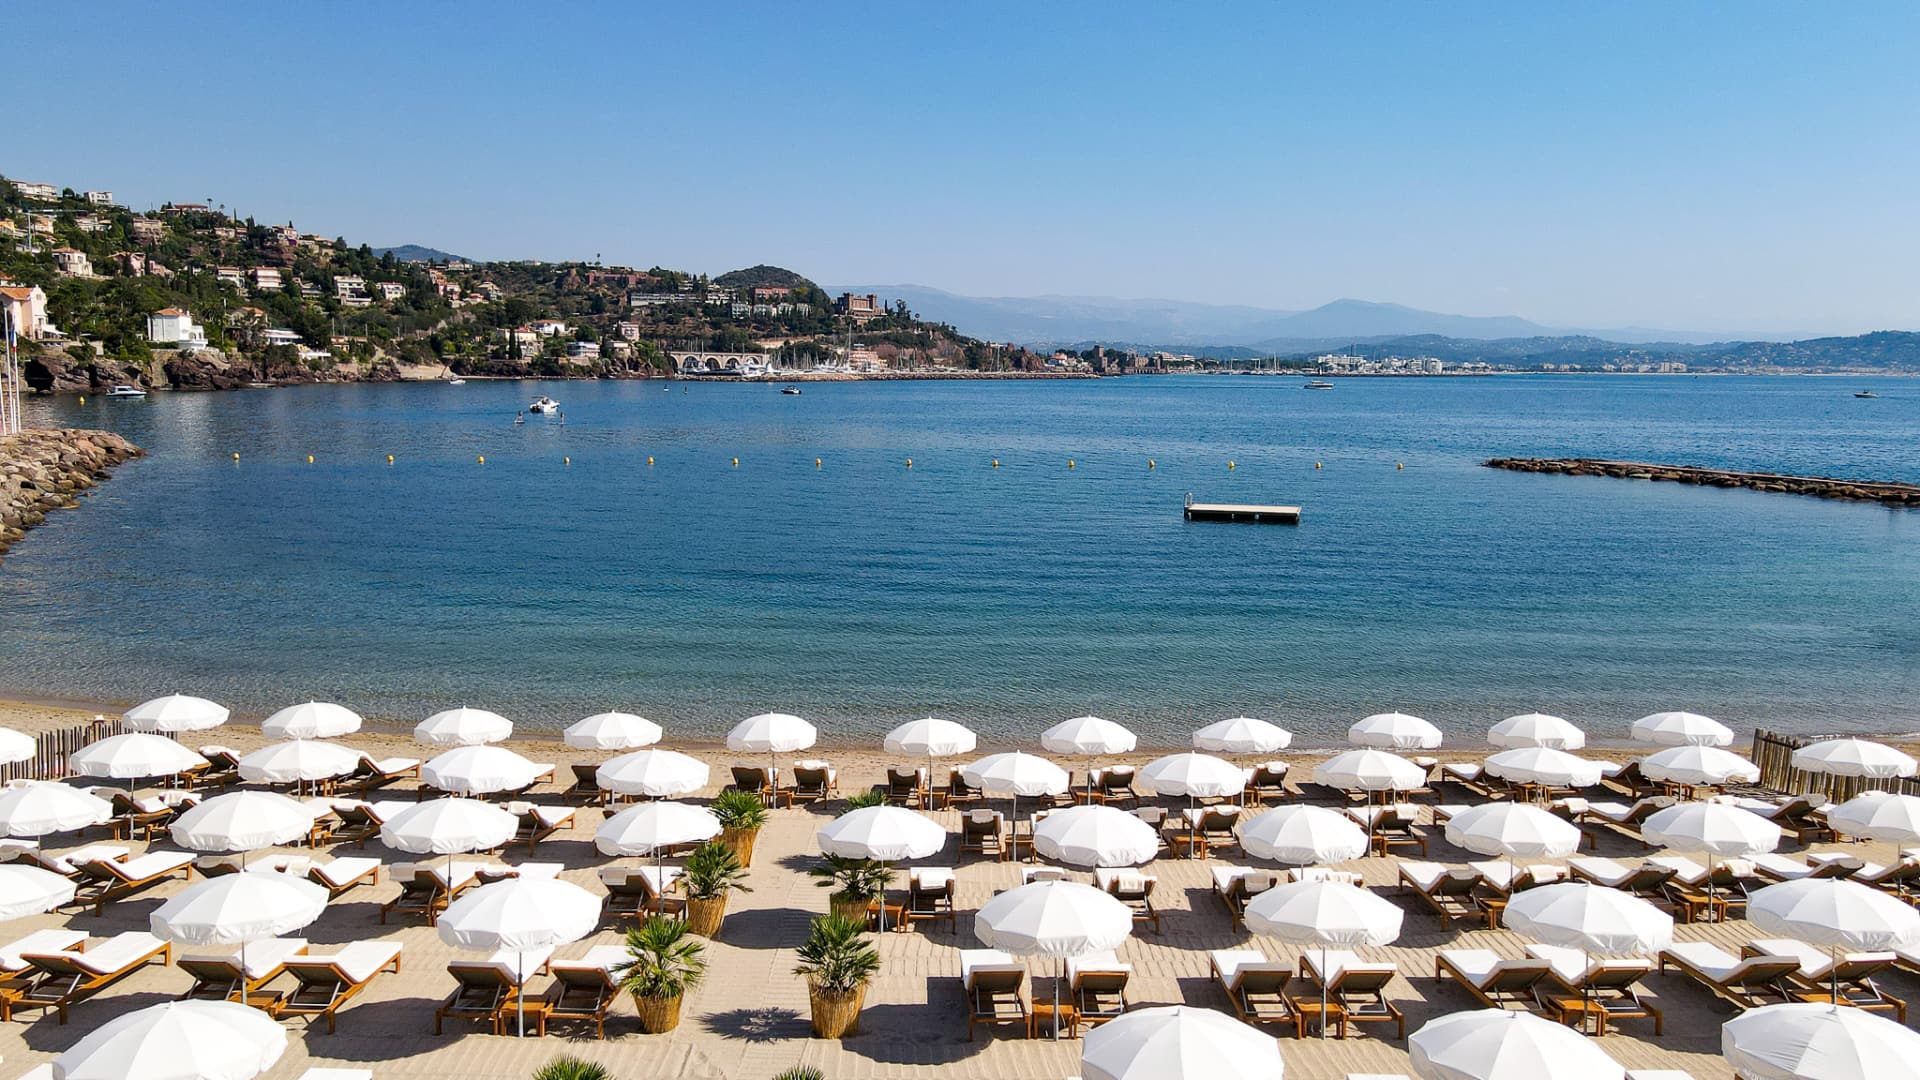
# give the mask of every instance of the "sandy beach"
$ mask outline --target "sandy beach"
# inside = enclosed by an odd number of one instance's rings
[[[817,855],[812,834],[841,807],[833,799],[824,805],[775,811],[758,841],[747,892],[733,895],[725,924],[708,949],[709,977],[687,1000],[679,1030],[665,1036],[641,1035],[631,1001],[616,1004],[606,1040],[494,1036],[464,1024],[433,1036],[433,1011],[454,986],[444,966],[459,955],[416,918],[379,924],[379,906],[399,892],[389,880],[341,896],[303,936],[316,944],[378,939],[402,943],[403,964],[342,1011],[337,1035],[290,1020],[293,1046],[270,1076],[295,1078],[309,1064],[371,1068],[378,1077],[524,1076],[562,1052],[604,1062],[617,1076],[763,1078],[800,1063],[816,1065],[829,1078],[895,1077],[1062,1078],[1078,1073],[1079,1041],[1018,1038],[1002,1029],[967,1040],[957,949],[974,946],[970,916],[997,891],[1019,884],[1019,864],[957,854],[958,813],[932,812],[951,834],[948,850],[922,864],[958,866],[957,931],[937,921],[877,937],[884,968],[867,995],[858,1035],[837,1043],[810,1038],[805,984],[791,972],[810,918],[827,910],[827,894],[805,872]],[[1207,949],[1252,948],[1297,964],[1299,951],[1233,928],[1211,885],[1209,861],[1164,857],[1147,867],[1157,878],[1161,933],[1140,927],[1118,953],[1133,969],[1127,995],[1132,1006],[1181,1003],[1227,1012],[1229,1003],[1209,974]],[[1407,911],[1400,939],[1367,955],[1400,968],[1387,996],[1406,1012],[1409,1033],[1431,1018],[1476,1006],[1456,984],[1435,979],[1434,957],[1440,948],[1476,948],[1521,957],[1526,941],[1514,931],[1445,926],[1415,896],[1397,892],[1397,857],[1371,857],[1344,864]],[[1681,1069],[1702,1080],[1731,1075],[1719,1053],[1719,1026],[1734,1010],[1680,974],[1655,974],[1643,983],[1665,1018],[1662,1035],[1644,1021],[1619,1023],[1598,1045],[1629,1068]],[[37,1013],[0,1026],[0,1055],[13,1075],[50,1059],[107,1018],[184,993],[191,981],[174,966],[152,966],[74,1008],[68,1026]],[[1290,1077],[1408,1073],[1407,1044],[1371,1027],[1344,1040],[1294,1039],[1289,1028],[1275,1028]],[[6,941],[40,928],[68,926],[99,936],[143,928],[157,904],[185,886],[176,880],[112,905],[102,917],[64,912],[13,920]],[[582,809],[573,828],[541,843],[537,860],[565,862],[564,878],[599,894],[595,868],[607,863],[591,845],[602,811]],[[0,703],[0,724],[38,732],[88,721],[92,712],[32,703]],[[826,746],[818,752],[839,767],[843,792],[881,780],[889,757],[871,749]],[[1712,942],[1735,954],[1756,933],[1744,920],[1678,926],[1676,940]],[[185,735],[187,745],[219,744],[243,752],[264,744],[257,724],[237,720],[218,730]],[[379,755],[431,756],[402,732],[370,731],[341,741]],[[569,762],[590,759],[548,738],[517,738],[506,744],[535,761],[553,761],[564,779]],[[670,738],[663,745],[693,753],[714,766],[714,792],[738,754]],[[1449,845],[1421,810],[1428,859],[1451,864],[1479,858]],[[1594,829],[1598,846],[1585,853],[1632,859],[1644,854],[1639,843],[1607,829]],[[1897,856],[1890,844],[1816,844],[1886,863]],[[1920,994],[1920,977],[1899,972],[1883,981],[1884,992],[1904,1000]],[[557,951],[563,959],[619,939],[605,923],[592,937]],[[1048,964],[1035,962],[1027,989],[1033,1000],[1044,1000],[1050,989]],[[535,790],[532,801],[558,804],[563,780]],[[375,841],[358,853],[405,861]],[[382,792],[382,798],[410,798],[408,781]],[[526,861],[525,849],[513,849],[503,861]]]

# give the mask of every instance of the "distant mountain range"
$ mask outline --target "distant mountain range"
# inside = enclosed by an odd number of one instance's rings
[[[888,299],[902,299],[922,318],[949,323],[964,333],[989,340],[1049,346],[1090,340],[1107,344],[1142,343],[1161,348],[1200,346],[1239,346],[1259,352],[1281,352],[1375,342],[1414,335],[1430,335],[1467,340],[1585,336],[1626,343],[1705,344],[1726,339],[1728,335],[1628,327],[1604,329],[1553,328],[1514,316],[1467,316],[1425,311],[1396,304],[1342,298],[1306,312],[1156,299],[1139,300],[1089,296],[969,297],[924,286],[908,285],[833,286],[832,292],[877,293]]]
[[[372,247],[373,255],[382,256],[391,253],[399,262],[439,262],[468,261],[459,256],[437,249],[411,244],[394,247]]]

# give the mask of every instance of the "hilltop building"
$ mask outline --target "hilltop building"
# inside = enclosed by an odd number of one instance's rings
[[[166,308],[149,316],[147,335],[150,344],[173,345],[189,351],[205,347],[207,343],[204,328],[195,323],[190,313],[179,308]]]
[[[860,296],[850,293],[843,293],[835,305],[839,313],[850,317],[857,323],[863,323],[886,314],[876,294],[867,294]]]
[[[48,320],[46,314],[46,293],[38,286],[0,285],[0,303],[16,335],[34,340],[60,336],[58,331]]]

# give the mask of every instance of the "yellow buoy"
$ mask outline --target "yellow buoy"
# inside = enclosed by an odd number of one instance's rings
[[[815,464],[817,469],[822,466],[822,459],[817,457],[815,460]]]
[[[906,468],[911,469],[913,465],[913,461],[909,456],[905,462]]]
[[[483,455],[477,457],[477,464],[484,464],[486,459]]]
[[[1154,459],[1149,459],[1148,466],[1150,470],[1156,468],[1156,463]]]
[[[1228,464],[1229,470],[1233,470],[1238,467],[1235,461],[1230,460]]]
[[[1316,461],[1314,468],[1318,470],[1322,468],[1322,464],[1320,462]]]
[[[735,456],[732,460],[732,465],[737,467],[739,463],[739,459]]]
[[[1397,462],[1396,467],[1397,470],[1404,470],[1404,464]]]
[[[86,402],[84,395],[83,395],[78,398],[78,403],[83,406]]]
[[[650,467],[654,465],[654,458],[650,455],[647,459],[647,463]]]
[[[314,463],[315,459],[313,455],[307,455],[306,459],[307,463],[311,464]]]
[[[240,460],[240,454],[237,452],[233,452],[231,456],[232,460],[236,461]]]
[[[1073,459],[1069,459],[1067,466],[1069,469],[1073,469],[1077,466]]]
[[[992,460],[992,467],[997,468],[1001,466],[997,458]]]
[[[563,464],[570,465],[570,456],[564,456],[563,459]]]
[[[386,456],[387,464],[393,464],[395,460],[394,455],[390,454]]]

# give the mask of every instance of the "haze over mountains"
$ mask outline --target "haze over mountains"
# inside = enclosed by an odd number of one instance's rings
[[[1602,329],[1548,327],[1517,316],[1466,316],[1425,311],[1396,304],[1342,298],[1306,312],[1171,300],[1075,296],[969,297],[922,285],[831,286],[829,292],[877,293],[888,299],[904,299],[920,317],[952,324],[962,332],[990,340],[1049,346],[1086,342],[1156,346],[1240,346],[1257,350],[1285,351],[1419,335],[1475,340],[1572,336],[1587,336],[1625,343],[1665,342],[1695,344],[1727,340],[1733,335],[1627,327]]]

